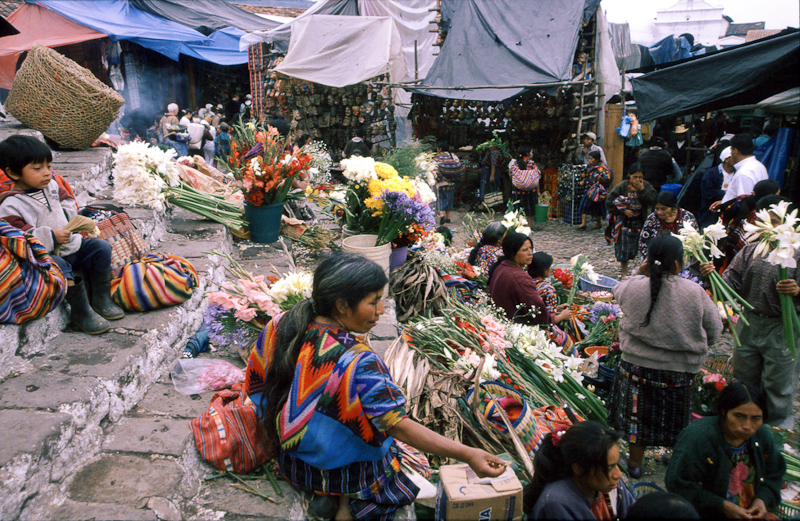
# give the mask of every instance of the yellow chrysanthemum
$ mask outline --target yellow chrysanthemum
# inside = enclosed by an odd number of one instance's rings
[[[386,163],[380,162],[375,162],[375,171],[379,178],[389,180],[400,177],[398,173],[394,167]]]

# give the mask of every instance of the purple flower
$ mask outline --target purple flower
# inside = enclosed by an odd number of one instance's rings
[[[216,345],[221,347],[230,345],[236,348],[245,348],[250,346],[258,334],[258,332],[242,325],[234,316],[234,312],[226,309],[218,305],[210,305],[206,307],[204,314],[204,320],[207,329],[209,340]]]
[[[386,206],[385,211],[393,218],[398,218],[406,227],[414,223],[418,223],[428,230],[434,228],[435,217],[429,206],[421,202],[408,197],[404,192],[384,191],[382,197]]]
[[[596,302],[593,306],[590,313],[590,321],[595,324],[602,320],[605,316],[611,316],[618,317],[621,311],[619,307],[612,303],[600,302]]]
[[[679,276],[686,279],[696,283],[702,287],[703,287],[703,283],[701,279],[699,277],[692,275],[688,268],[684,268],[678,275]]]

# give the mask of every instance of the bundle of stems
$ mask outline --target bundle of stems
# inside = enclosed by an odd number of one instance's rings
[[[74,233],[79,233],[84,232],[89,234],[86,238],[94,238],[99,237],[100,232],[95,223],[91,218],[81,215],[75,215],[67,224],[64,229]],[[58,255],[63,244],[57,244],[53,254]]]
[[[170,186],[164,192],[167,201],[177,206],[224,225],[235,232],[242,233],[247,227],[247,222],[244,218],[241,210],[235,205],[227,201],[222,196],[200,191],[182,182],[177,186]]]

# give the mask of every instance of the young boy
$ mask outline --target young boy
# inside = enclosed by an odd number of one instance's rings
[[[111,328],[107,321],[123,318],[125,313],[110,299],[111,261],[111,246],[103,239],[86,239],[65,229],[69,220],[77,214],[75,200],[53,180],[51,169],[52,153],[48,146],[34,137],[17,135],[0,142],[0,167],[14,183],[12,190],[0,194],[0,219],[31,234],[44,245],[68,281],[67,301],[71,306],[71,322],[88,334],[100,334]],[[82,269],[91,288],[91,303],[81,278],[73,274],[73,269]],[[52,254],[60,244],[59,255]]]

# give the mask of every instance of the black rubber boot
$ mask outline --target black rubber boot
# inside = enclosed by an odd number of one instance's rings
[[[102,317],[93,311],[91,307],[86,293],[86,289],[82,281],[76,278],[74,285],[69,287],[66,296],[66,301],[70,304],[71,310],[71,323],[79,328],[86,333],[94,335],[104,333],[110,329],[110,324]]]
[[[125,317],[124,311],[115,304],[110,295],[111,270],[107,270],[97,271],[87,271],[87,276],[88,282],[91,288],[91,306],[93,310],[107,320],[117,320]]]

